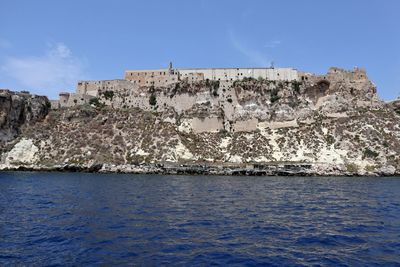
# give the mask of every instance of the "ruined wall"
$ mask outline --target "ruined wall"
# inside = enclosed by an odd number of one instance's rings
[[[233,131],[236,132],[251,132],[257,130],[258,120],[257,118],[252,118],[252,119],[241,121],[236,121],[233,125]]]
[[[50,100],[51,109],[59,109],[60,107],[60,101],[58,100]]]
[[[55,109],[60,108],[77,106],[87,104],[89,103],[90,99],[94,98],[94,96],[85,94],[65,93],[60,93],[60,99],[57,106],[55,106],[54,105]],[[52,107],[53,108],[53,104]]]
[[[317,82],[321,80],[338,81],[353,81],[368,80],[367,74],[365,69],[359,68],[357,68],[357,67],[352,70],[346,70],[339,68],[335,67],[331,67],[326,74],[321,75],[317,75],[312,73],[304,72],[298,72],[299,80],[306,80],[313,82]]]
[[[195,133],[210,132],[217,132],[224,129],[223,120],[220,118],[213,116],[209,116],[211,117],[201,118],[193,118],[191,121],[191,128]]]
[[[115,80],[85,81],[79,81],[77,85],[77,88],[76,93],[79,94],[86,94],[97,97],[101,91],[118,91],[126,89],[134,90],[138,88],[139,86],[130,81],[118,79],[113,79]]]
[[[137,107],[147,111],[151,110],[164,111],[172,107],[176,110],[176,112],[180,113],[191,108],[196,104],[203,104],[209,102],[215,105],[218,103],[218,99],[211,96],[208,90],[207,91],[199,92],[194,95],[186,93],[173,95],[172,97],[169,95],[165,95],[162,93],[155,93],[155,102],[153,106],[150,102],[151,93],[147,92],[130,92],[122,95],[116,94],[113,98],[112,103],[114,107],[131,108]],[[111,105],[111,101],[105,104]]]

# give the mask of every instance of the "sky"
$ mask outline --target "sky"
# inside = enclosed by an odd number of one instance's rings
[[[304,71],[323,74],[332,66],[351,69],[357,66],[365,68],[369,77],[377,85],[379,95],[384,101],[400,97],[400,0],[342,0],[328,1],[306,0],[149,0],[0,0],[0,87],[18,91],[25,90],[55,99],[61,91],[74,92],[78,80],[122,79],[126,69],[139,69],[166,68],[171,60],[176,67],[269,67],[273,61],[275,67],[291,67]]]

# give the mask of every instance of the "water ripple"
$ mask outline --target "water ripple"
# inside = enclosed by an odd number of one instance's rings
[[[362,178],[246,177],[201,177],[142,175],[111,175],[68,173],[26,173],[0,173],[0,265],[136,265],[143,266],[166,265],[178,265],[289,266],[305,266],[316,265],[331,266],[400,265],[400,178]]]

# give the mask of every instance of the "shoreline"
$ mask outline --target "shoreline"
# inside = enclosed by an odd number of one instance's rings
[[[0,172],[48,172],[81,173],[116,174],[143,174],[152,175],[150,174],[167,175],[220,176],[264,176],[268,177],[275,176],[289,176],[312,177],[391,177],[400,176],[400,173],[374,172],[354,172],[344,171],[339,168],[332,167],[325,169],[318,169],[312,164],[278,164],[260,165],[260,168],[248,167],[215,165],[185,165],[181,164],[164,166],[164,164],[134,165],[95,164],[90,166],[86,166],[70,164],[61,164],[63,165],[45,166],[26,166],[22,165],[18,166],[0,166]]]

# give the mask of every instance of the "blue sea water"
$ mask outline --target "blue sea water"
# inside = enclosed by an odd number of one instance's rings
[[[226,265],[249,266],[265,265],[274,266],[289,265],[358,266],[375,265],[400,266],[400,178],[373,178],[247,177],[183,176],[61,173],[47,173],[16,172],[12,173],[0,173],[0,265],[131,265],[148,266],[171,265]]]

